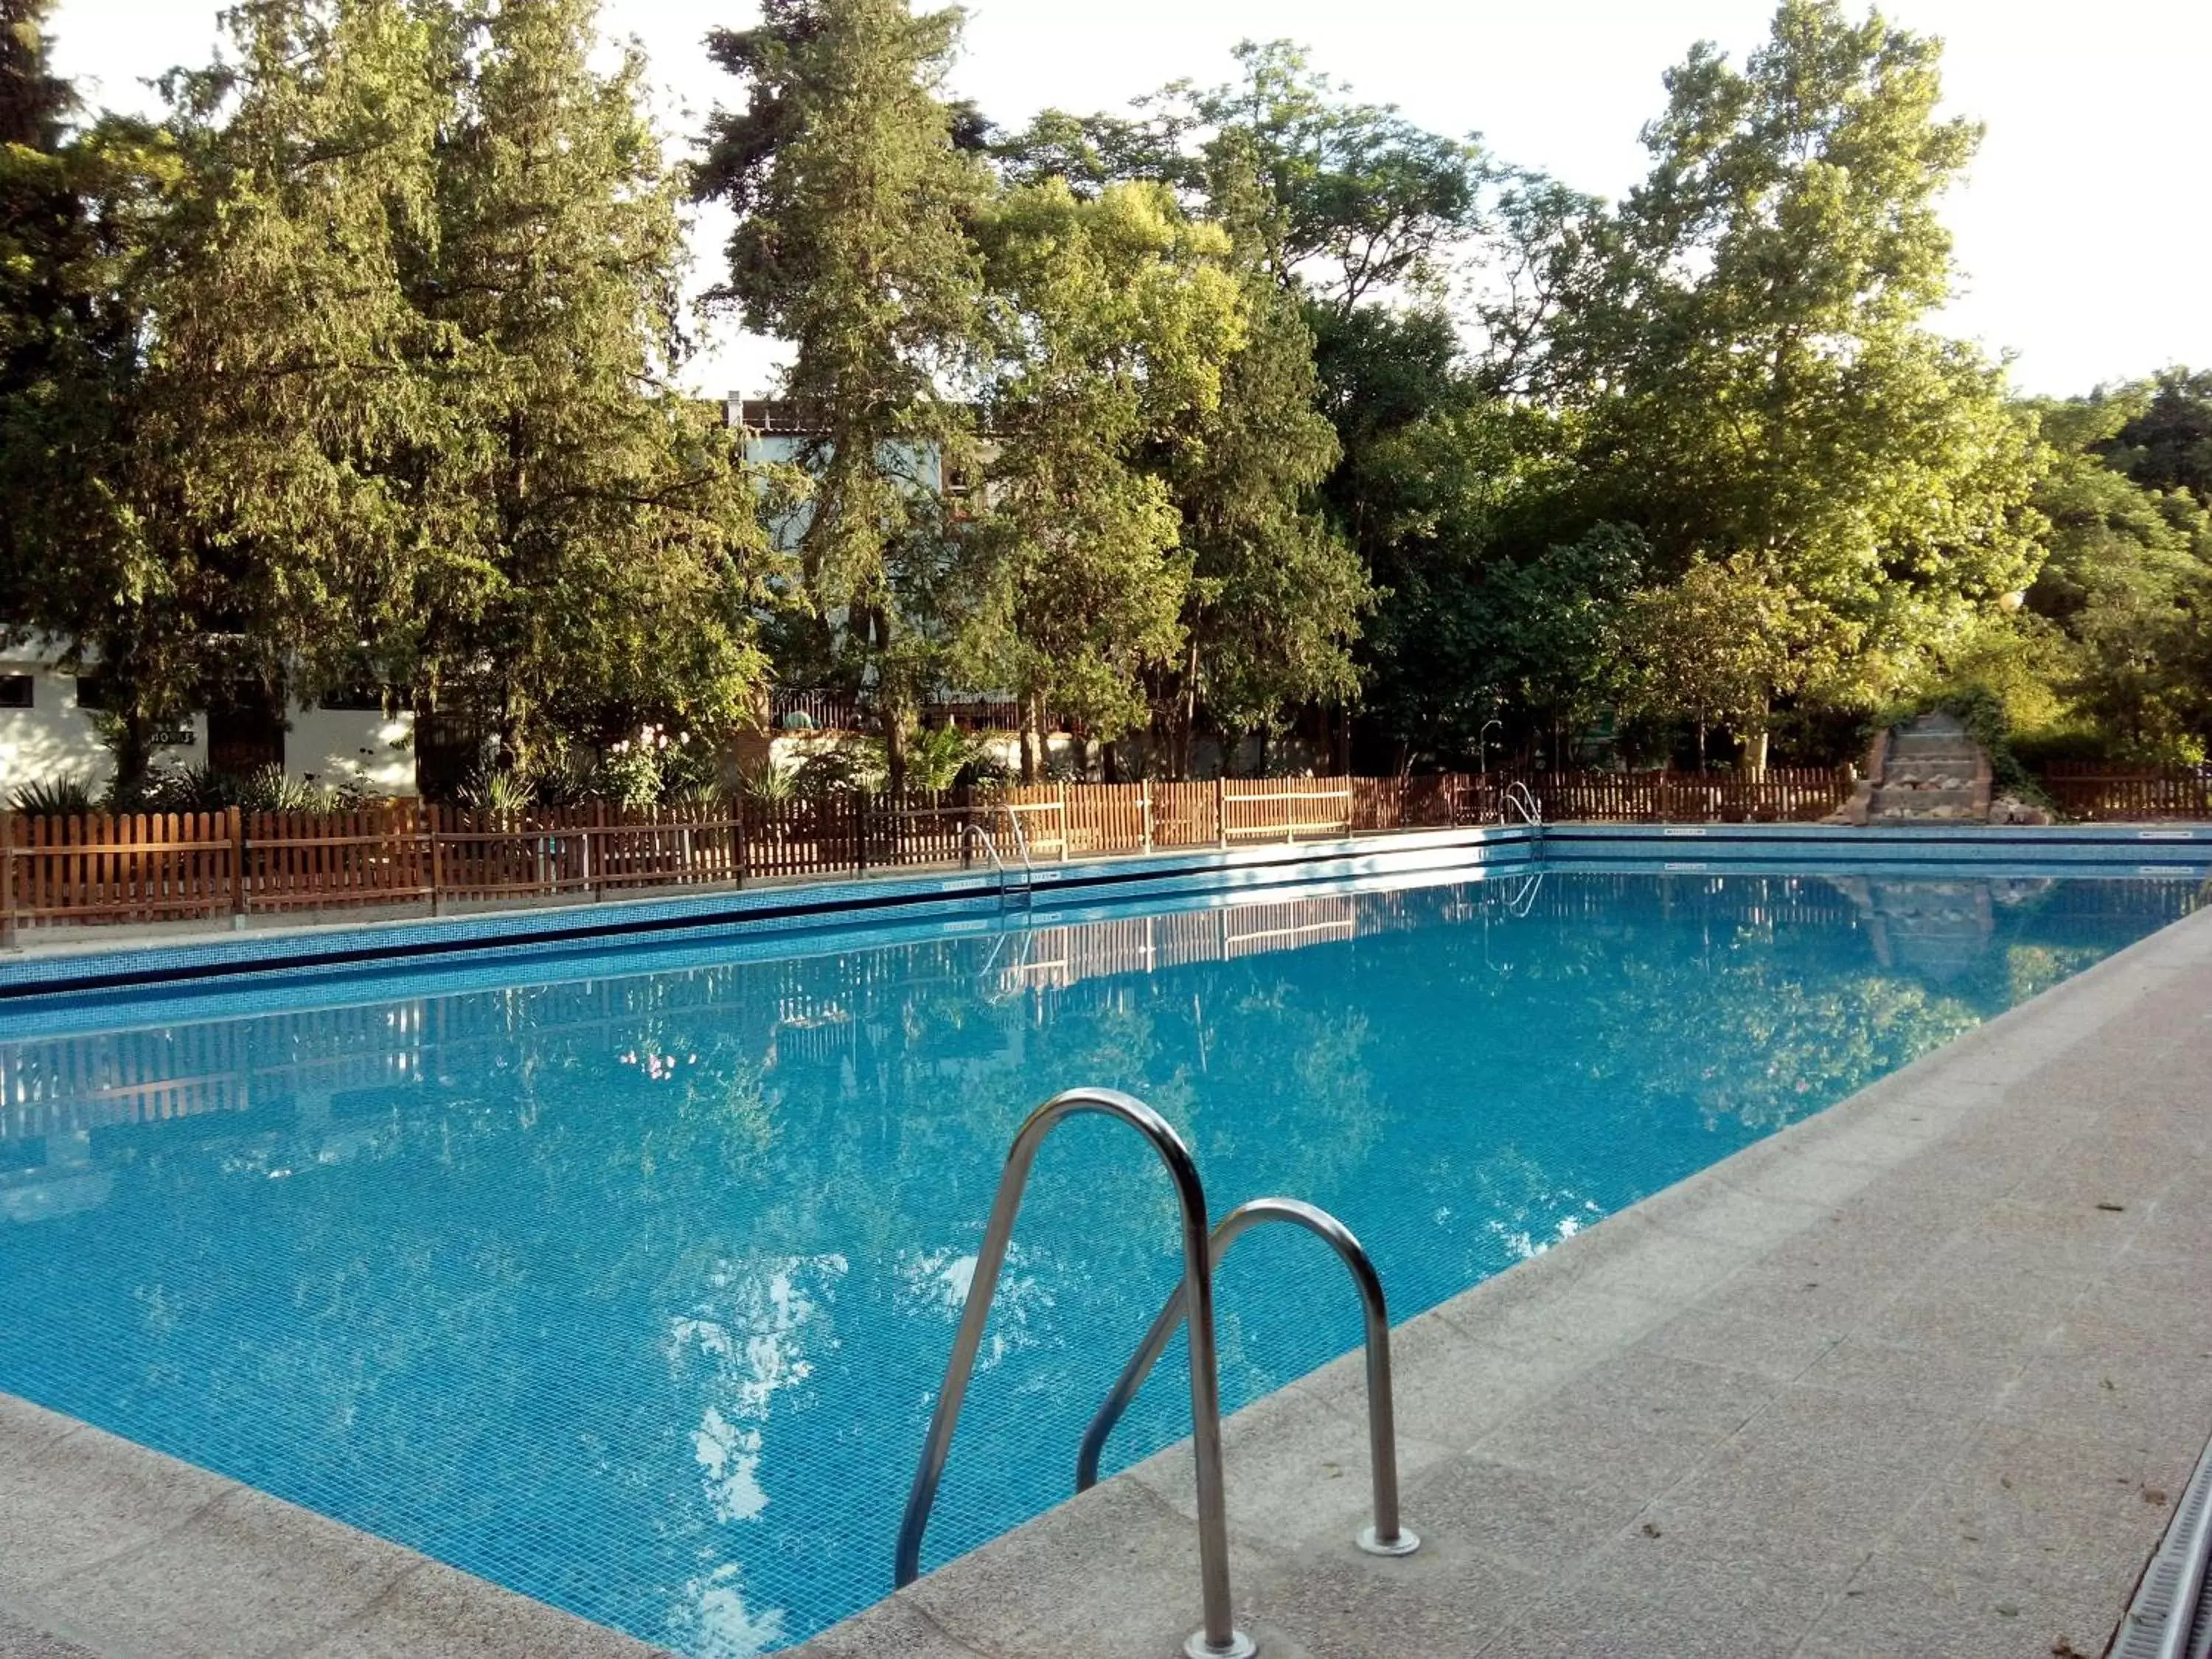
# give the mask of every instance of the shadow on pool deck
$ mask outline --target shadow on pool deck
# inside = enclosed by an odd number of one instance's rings
[[[2172,927],[1863,1092],[1401,1327],[1395,1339],[1406,1516],[1426,1541],[1408,1560],[1376,1560],[1353,1548],[1368,1495],[1358,1356],[1255,1404],[1226,1425],[1237,1612],[1270,1659],[1459,1659],[1459,1656],[1893,1659],[2101,1654],[2212,1426],[2212,1311],[2198,1269],[2212,1246],[2212,914]],[[0,1395],[0,1655],[34,1659],[237,1654],[615,1659],[649,1650],[376,1539]],[[1188,1447],[1171,1448],[797,1650],[810,1659],[1170,1659],[1198,1619]]]

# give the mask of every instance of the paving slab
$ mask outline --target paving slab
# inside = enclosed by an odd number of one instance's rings
[[[0,1395],[0,1659],[652,1659],[654,1649],[322,1516],[11,1396]]]

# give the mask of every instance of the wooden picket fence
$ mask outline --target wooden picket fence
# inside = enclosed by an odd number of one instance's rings
[[[2064,817],[2086,821],[2135,821],[2167,819],[2212,819],[2212,765],[2130,769],[2054,764],[2039,780],[2054,805]]]
[[[1851,795],[1852,775],[1840,769],[1771,769],[1762,773],[1517,773],[1505,781],[1526,785],[1547,821],[1671,823],[1816,821],[1838,811]]]
[[[343,908],[582,899],[660,888],[734,886],[753,879],[827,877],[968,861],[984,855],[970,829],[984,830],[1004,860],[1046,861],[1182,848],[1224,848],[1503,821],[1508,787],[1525,785],[1547,821],[1750,821],[1817,818],[1836,810],[1850,793],[1848,772],[1771,770],[1764,775],[1495,772],[1382,778],[1339,776],[1109,785],[1054,784],[886,798],[853,794],[629,811],[602,804],[507,817],[410,802],[329,814],[210,814],[39,817],[0,814],[0,935],[12,942],[21,928],[82,922],[149,922]]]

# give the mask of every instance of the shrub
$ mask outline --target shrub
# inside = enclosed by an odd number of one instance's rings
[[[464,784],[459,792],[460,804],[473,810],[503,818],[518,817],[528,811],[534,797],[530,780],[511,769],[492,769],[478,771]]]
[[[879,791],[884,786],[885,772],[881,744],[872,740],[863,744],[822,749],[810,755],[792,772],[791,780],[794,793],[811,798],[824,795]]]
[[[907,753],[907,779],[910,788],[939,793],[953,787],[976,758],[982,745],[957,728],[951,726],[919,731],[909,739]]]
[[[636,736],[619,740],[610,748],[599,770],[605,793],[626,809],[651,807],[688,787],[714,784],[715,762],[708,744],[696,744],[688,730],[671,733],[663,726],[647,723],[641,726]]]
[[[34,816],[67,817],[87,815],[98,809],[89,781],[79,775],[68,775],[56,779],[27,784],[14,791],[11,805],[15,811]]]
[[[608,793],[595,757],[565,750],[529,772],[527,781],[530,798],[536,805],[550,810],[584,805]]]
[[[793,774],[775,766],[772,760],[763,760],[758,766],[740,770],[738,781],[738,792],[744,799],[760,805],[776,805],[793,799],[799,792]]]

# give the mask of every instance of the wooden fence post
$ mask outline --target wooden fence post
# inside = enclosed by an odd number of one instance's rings
[[[1140,781],[1141,843],[1144,853],[1150,854],[1154,850],[1154,830],[1153,810],[1148,775]]]
[[[865,873],[867,867],[867,806],[870,797],[866,790],[854,791],[854,866],[856,873]]]
[[[1057,786],[1060,830],[1060,861],[1066,864],[1071,856],[1070,798],[1068,784],[1064,781]]]
[[[732,803],[730,815],[734,840],[734,882],[738,890],[744,886],[749,873],[750,839],[745,815],[750,803],[749,798],[741,793]]]
[[[434,804],[428,808],[426,820],[429,843],[430,910],[433,918],[441,915],[442,891],[442,843],[441,836],[446,810],[441,805]]]
[[[1217,832],[1217,846],[1225,849],[1229,844],[1225,810],[1225,780],[1218,775],[1214,781],[1214,802]]]
[[[234,929],[242,928],[248,907],[246,860],[246,839],[241,810],[235,805],[226,809],[232,861],[232,915]]]
[[[17,921],[15,891],[15,816],[12,811],[0,811],[0,948],[14,949],[17,943]]]

